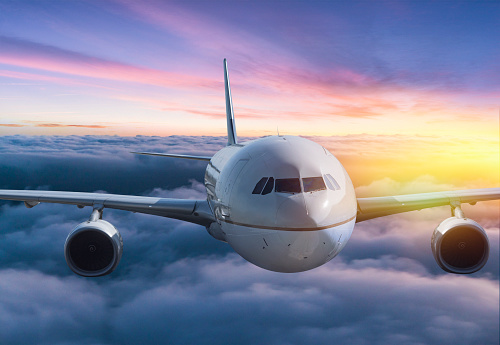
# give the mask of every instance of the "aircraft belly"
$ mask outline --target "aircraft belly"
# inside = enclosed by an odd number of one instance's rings
[[[236,252],[248,261],[258,266],[272,271],[283,272],[297,272],[309,270],[324,264],[337,255],[344,246],[352,232],[355,220],[354,219],[346,223],[327,229],[304,231],[297,231],[277,230],[257,228],[224,222],[222,224],[227,241]]]

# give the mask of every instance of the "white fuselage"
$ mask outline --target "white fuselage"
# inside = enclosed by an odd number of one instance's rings
[[[236,145],[228,146],[213,156],[206,170],[205,181],[209,203],[217,220],[207,229],[211,235],[220,240],[227,241],[236,252],[251,263],[269,270],[281,272],[296,272],[308,270],[326,263],[338,254],[351,236],[356,219],[357,203],[351,180],[340,162],[323,147],[309,140],[294,136],[272,136]]]

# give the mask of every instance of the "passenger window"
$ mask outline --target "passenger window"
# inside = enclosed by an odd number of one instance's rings
[[[309,178],[303,178],[302,181],[303,182],[304,192],[312,192],[316,191],[325,190],[326,188],[325,184],[322,177],[311,177]]]
[[[332,184],[333,184],[335,188],[334,190],[340,190],[340,187],[336,180],[329,174],[326,174],[327,179],[329,179]]]
[[[300,182],[298,178],[291,178],[287,179],[277,179],[276,182],[275,190],[276,192],[289,193],[300,193],[301,191]]]
[[[262,195],[265,195],[270,193],[271,192],[272,192],[274,185],[274,178],[272,177],[270,177],[265,186],[262,192]]]
[[[253,194],[260,194],[265,186],[268,179],[268,177],[264,177],[259,181],[258,181],[252,193]]]

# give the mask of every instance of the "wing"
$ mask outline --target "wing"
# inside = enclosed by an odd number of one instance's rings
[[[405,212],[446,205],[454,205],[464,203],[475,204],[476,202],[500,199],[500,188],[487,188],[485,189],[477,189],[452,191],[414,194],[391,196],[364,198],[357,198],[358,208],[356,223],[359,222],[379,217]]]
[[[177,219],[206,226],[215,220],[207,200],[200,200],[178,199],[149,197],[108,194],[73,192],[51,191],[25,190],[0,190],[0,199],[9,200],[24,201],[26,206],[30,208],[42,202],[50,203],[69,204],[76,205],[80,207],[90,206],[96,208],[108,208],[155,215]]]

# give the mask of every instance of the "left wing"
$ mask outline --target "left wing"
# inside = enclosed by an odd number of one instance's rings
[[[0,190],[0,199],[9,200],[24,201],[26,206],[30,208],[42,202],[77,205],[79,207],[89,206],[99,209],[107,208],[123,210],[172,218],[206,226],[215,221],[214,217],[207,200],[200,200],[178,199],[123,195],[93,193],[75,192],[49,191],[27,190]]]
[[[463,203],[475,204],[476,202],[500,199],[500,188],[486,188],[484,189],[478,189],[438,192],[389,196],[379,197],[361,198],[357,198],[358,206],[357,218],[356,222],[359,222],[379,217],[405,212],[446,205],[455,206],[459,206]]]

